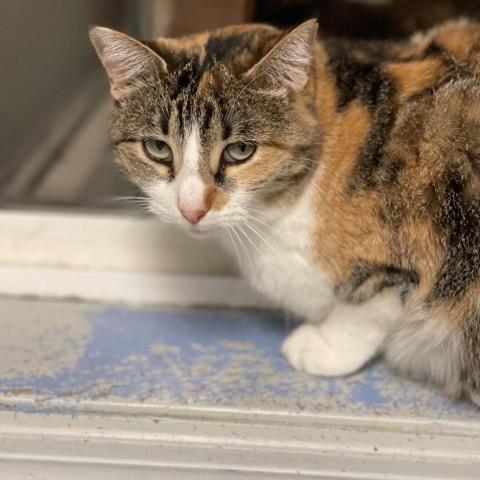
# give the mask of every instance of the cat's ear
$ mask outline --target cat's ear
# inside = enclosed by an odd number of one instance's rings
[[[300,91],[307,83],[308,77],[318,25],[317,20],[313,19],[305,22],[294,29],[278,41],[265,56],[244,74],[246,80],[257,83],[262,89],[269,90],[277,94],[285,95],[294,92]]]
[[[165,61],[149,48],[138,41],[124,34],[108,28],[100,27],[90,27],[89,35],[92,42],[102,63],[106,70],[109,78],[112,96],[117,100],[121,100],[131,92],[137,82],[155,68],[157,73],[165,73],[168,69]]]

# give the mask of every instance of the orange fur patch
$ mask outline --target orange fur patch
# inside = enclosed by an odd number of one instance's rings
[[[243,184],[252,186],[261,184],[266,180],[279,168],[284,164],[284,159],[285,153],[281,150],[273,146],[267,145],[261,145],[258,149],[254,159],[248,162],[226,168],[225,173],[225,178],[232,178]]]
[[[429,58],[419,61],[414,61],[403,63],[392,63],[387,65],[385,69],[386,73],[392,76],[400,86],[398,95],[400,99],[405,98],[431,87],[440,80],[443,75],[447,73],[447,68],[439,58]]]
[[[466,25],[462,28],[458,28],[457,24],[448,24],[444,27],[439,29],[436,40],[439,46],[444,49],[454,57],[457,62],[463,62],[468,61],[471,53],[476,45],[478,49],[478,45],[480,41],[480,34],[477,29],[474,29]]]
[[[229,197],[224,191],[215,186],[212,185],[205,188],[204,197],[204,205],[207,210],[215,211],[219,211],[228,203]]]
[[[156,42],[163,44],[172,50],[181,50],[193,52],[197,52],[204,48],[210,36],[210,32],[205,32],[201,33],[178,38],[161,38],[156,39]]]
[[[370,128],[370,114],[356,101],[351,106],[346,113],[337,117],[336,126],[325,139],[324,155],[321,160],[323,172],[317,183],[317,196],[312,203],[315,215],[318,220],[314,234],[314,251],[315,259],[330,275],[333,282],[341,282],[347,279],[353,266],[360,260],[378,262],[387,261],[389,253],[387,243],[383,234],[383,230],[375,213],[378,202],[378,195],[374,192],[365,192],[350,196],[345,195],[346,185],[356,164],[358,153]]]
[[[320,119],[320,125],[323,131],[329,129],[336,117],[337,91],[335,84],[335,80],[333,79],[326,66],[329,61],[323,46],[317,43],[315,52],[318,63],[318,67],[316,71],[312,73],[316,76],[315,81],[316,84],[321,85],[321,88],[318,88],[316,101]]]

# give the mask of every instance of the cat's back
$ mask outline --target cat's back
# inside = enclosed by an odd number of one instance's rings
[[[332,187],[350,193],[372,190],[384,191],[395,186],[403,177],[404,183],[442,176],[452,166],[479,171],[480,152],[480,23],[462,19],[444,24],[430,31],[401,42],[364,42],[334,39],[322,42],[325,58],[327,75],[321,74],[319,100],[320,122],[325,133],[324,162],[328,180]]]
[[[463,198],[473,200],[480,196],[480,24],[465,19],[445,24],[423,35],[417,35],[406,48],[402,49],[397,45],[391,50],[400,58],[384,62],[384,69],[393,80],[394,92],[390,99],[392,114],[391,131],[385,131],[384,148],[382,154],[386,160],[398,158],[398,173],[405,169],[404,175],[398,175],[401,190],[409,195],[409,205],[417,209],[428,204],[432,207],[444,203],[453,190],[462,192]]]
[[[342,107],[342,97],[359,98],[369,107],[373,107],[381,98],[375,96],[379,89],[388,90],[395,93],[397,99],[407,99],[413,94],[419,94],[430,88],[438,87],[447,79],[457,79],[462,75],[480,75],[480,23],[465,18],[445,23],[429,31],[417,34],[403,41],[367,41],[352,39],[332,38],[323,40],[322,44],[327,60],[327,68],[331,73],[338,89],[338,104]],[[343,104],[349,99],[343,98]]]
[[[462,252],[455,260],[463,265],[472,255],[465,253],[464,245],[477,245],[480,240],[480,91],[480,24],[465,20],[450,22],[401,42],[355,42],[332,40],[323,43],[328,75],[320,80],[326,87],[319,94],[319,105],[329,105],[328,98],[334,98],[331,111],[321,116],[325,131],[322,175],[318,177],[317,190],[323,192],[314,205],[317,218],[322,219],[315,230],[316,254],[321,264],[332,271],[337,282],[346,282],[361,264],[392,265],[404,269],[414,268],[425,277],[441,266],[447,250],[452,248]],[[425,258],[436,259],[427,265]]]

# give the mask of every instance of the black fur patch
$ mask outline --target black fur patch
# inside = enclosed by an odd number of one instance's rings
[[[167,111],[162,111],[160,119],[160,127],[164,135],[168,135],[169,131],[170,113],[169,107]]]
[[[378,63],[373,60],[374,56],[370,50],[375,48],[373,44],[369,45],[369,51],[365,51],[364,54],[348,42],[334,41],[330,42],[324,42],[329,56],[329,67],[335,78],[338,91],[338,102],[337,106],[339,110],[343,110],[347,108],[353,100],[360,99],[366,107],[370,110],[374,109],[379,102],[384,102],[390,99],[395,90],[394,82],[380,70],[381,58],[379,59]],[[381,57],[384,53],[379,50],[377,57]],[[368,61],[360,57],[368,58]]]
[[[208,102],[205,106],[205,110],[203,115],[202,130],[205,131],[209,129],[210,127],[213,115],[213,106],[209,103]]]
[[[384,155],[383,149],[390,139],[389,134],[395,122],[395,112],[390,105],[383,105],[375,112],[369,132],[359,153],[354,172],[349,181],[348,190],[350,194],[368,188],[377,188],[383,185],[396,181],[399,173],[405,164],[400,158]]]
[[[210,36],[205,46],[205,50],[206,56],[203,65],[202,65],[204,69],[210,69],[216,61],[223,62],[229,61],[237,55],[240,51],[244,49],[249,45],[250,35],[246,34],[241,35],[221,36]]]
[[[438,299],[458,299],[474,282],[478,281],[480,269],[480,206],[478,198],[467,198],[465,187],[466,180],[461,178],[461,173],[457,171],[447,172],[448,180],[444,190],[438,227],[440,231],[449,232],[447,239],[446,259],[437,275],[435,282],[429,296],[429,301],[434,301]]]
[[[177,102],[177,110],[179,130],[179,131],[181,135],[184,131],[184,104],[182,100],[181,100]]]
[[[349,278],[346,282],[335,286],[335,294],[343,300],[354,303],[367,300],[387,287],[399,286],[402,297],[405,298],[408,294],[419,282],[419,274],[414,270],[403,269],[390,265],[359,262],[352,271]]]

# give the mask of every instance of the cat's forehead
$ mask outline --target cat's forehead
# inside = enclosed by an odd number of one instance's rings
[[[266,53],[281,33],[280,31],[270,26],[258,24],[232,26],[198,34],[172,39],[161,38],[148,43],[149,47],[160,55],[166,62],[170,72],[180,74],[185,72],[199,77],[204,73],[220,66],[235,73],[247,70]],[[185,81],[185,77],[179,79]]]
[[[207,131],[220,130],[217,136],[228,139],[234,128],[231,118],[241,115],[243,128],[246,129],[245,119],[252,116],[252,110],[247,114],[238,104],[238,94],[241,90],[245,96],[249,94],[242,87],[246,84],[241,75],[263,57],[282,33],[273,27],[261,25],[240,25],[175,39],[158,39],[153,43],[147,44],[167,63],[167,76],[158,78],[158,85],[162,91],[162,99],[167,99],[167,104],[161,110],[162,119],[160,123],[165,134],[178,135],[185,138],[194,123],[198,126],[203,138]],[[231,108],[234,103],[237,108]]]

